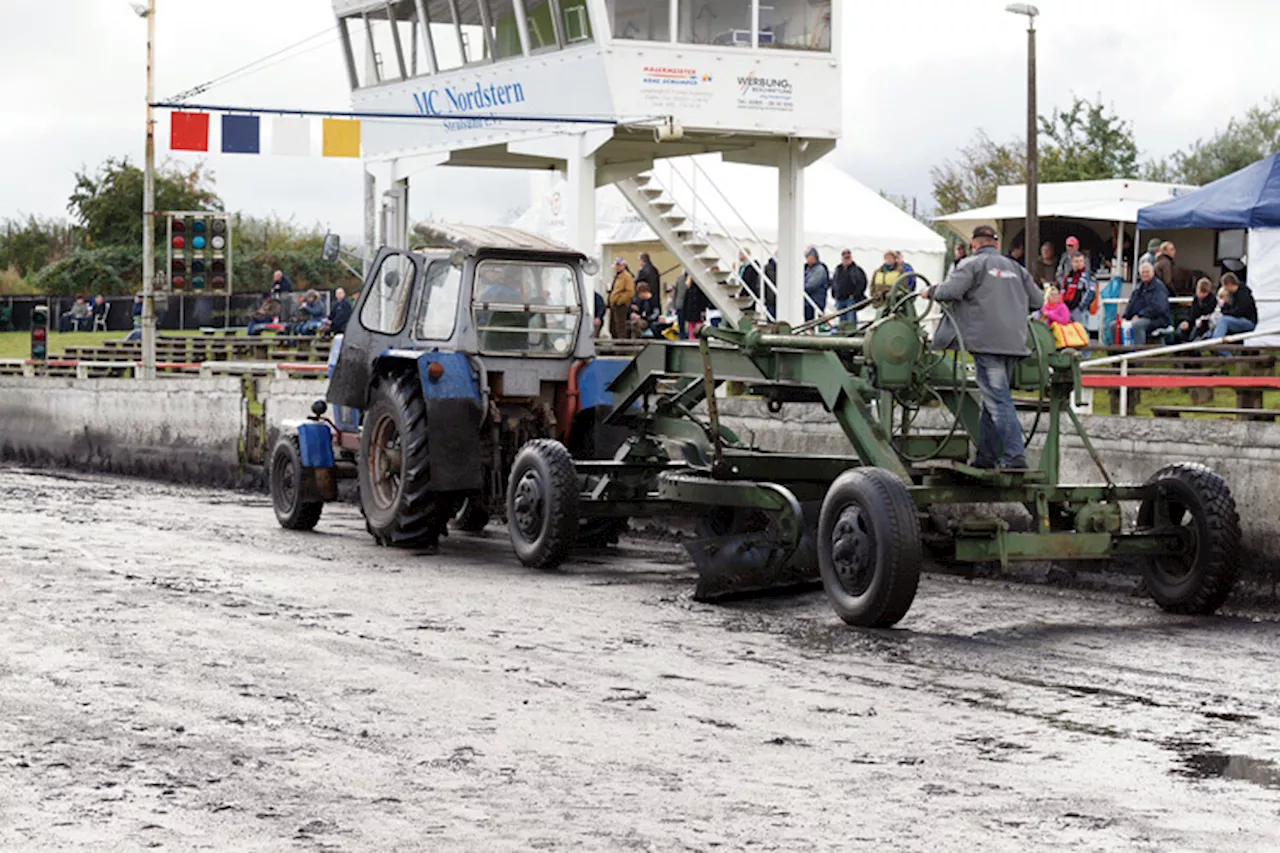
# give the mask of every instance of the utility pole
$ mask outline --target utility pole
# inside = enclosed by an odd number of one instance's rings
[[[148,0],[145,12],[139,7],[135,7],[147,20],[146,140],[145,144],[143,221],[143,300],[142,323],[142,378],[153,379],[156,375],[156,320],[154,299],[155,257],[155,125],[152,104],[154,100],[154,49],[155,27],[155,0]]]
[[[1027,143],[1025,234],[1024,256],[1029,268],[1033,258],[1037,257],[1040,250],[1038,206],[1038,164],[1036,88],[1036,35],[1034,23],[1039,10],[1034,6],[1024,3],[1012,3],[1005,8],[1007,12],[1028,16],[1027,89]]]

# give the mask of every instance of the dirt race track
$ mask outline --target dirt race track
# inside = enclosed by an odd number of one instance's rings
[[[819,593],[710,607],[689,600],[690,570],[681,552],[640,543],[584,559],[553,575],[519,568],[500,529],[481,540],[454,534],[434,557],[377,548],[352,506],[329,507],[316,535],[280,531],[265,498],[135,481],[0,468],[0,850],[433,851],[917,850],[922,851],[1274,851],[1280,843],[1280,652],[1276,623],[1245,618],[1178,619],[1126,598],[927,575],[913,609],[897,631],[856,631],[839,624]]]

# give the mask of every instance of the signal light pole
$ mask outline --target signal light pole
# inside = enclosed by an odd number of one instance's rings
[[[30,352],[32,361],[43,362],[48,360],[48,327],[49,307],[44,305],[39,305],[34,307],[32,311]]]
[[[153,379],[156,374],[156,323],[154,299],[155,257],[155,124],[152,104],[154,100],[154,66],[155,0],[147,0],[147,7],[134,4],[134,10],[142,17],[147,18],[147,33],[146,134],[144,167],[143,234],[143,274],[142,348],[142,378]]]
[[[1036,56],[1035,19],[1039,12],[1036,6],[1026,3],[1012,3],[1006,7],[1006,11],[1028,17],[1027,82],[1027,112],[1026,197],[1024,251],[1024,258],[1029,270],[1034,258],[1039,256],[1038,174],[1038,152],[1037,137],[1038,133],[1036,95]]]

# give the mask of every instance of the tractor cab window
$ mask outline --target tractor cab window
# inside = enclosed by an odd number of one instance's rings
[[[419,311],[418,337],[431,340],[447,340],[452,336],[455,325],[461,279],[461,269],[447,260],[436,260],[429,265],[425,274]]]
[[[581,316],[577,277],[573,268],[565,264],[498,260],[484,260],[477,265],[473,302],[473,314],[482,352],[554,357],[572,354]]]
[[[406,254],[389,254],[383,259],[367,289],[360,315],[360,324],[370,331],[390,335],[398,334],[403,330],[408,312],[416,271],[413,260]]]

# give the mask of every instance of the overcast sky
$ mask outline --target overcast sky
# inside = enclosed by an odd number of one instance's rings
[[[844,104],[844,137],[833,157],[865,184],[929,204],[929,169],[967,142],[979,127],[998,139],[1020,134],[1025,124],[1025,20],[1003,12],[1004,0],[898,0],[845,4]],[[1068,105],[1073,93],[1106,101],[1134,124],[1138,143],[1146,156],[1164,157],[1280,89],[1280,2],[1263,0],[1039,0],[1039,108]],[[76,170],[115,155],[141,163],[144,143],[145,25],[125,0],[60,0],[56,3],[0,1],[0,217],[22,214],[63,215]],[[324,30],[305,53],[199,96],[206,103],[346,110],[349,94],[328,0],[158,0],[157,98],[165,98]],[[228,208],[259,215],[274,213],[355,236],[362,228],[360,167],[356,162],[314,158],[248,157],[213,153],[207,157]],[[438,169],[414,181],[413,214],[490,222],[528,201],[528,182],[507,173]],[[167,158],[168,123],[162,112],[158,125],[159,159]]]

